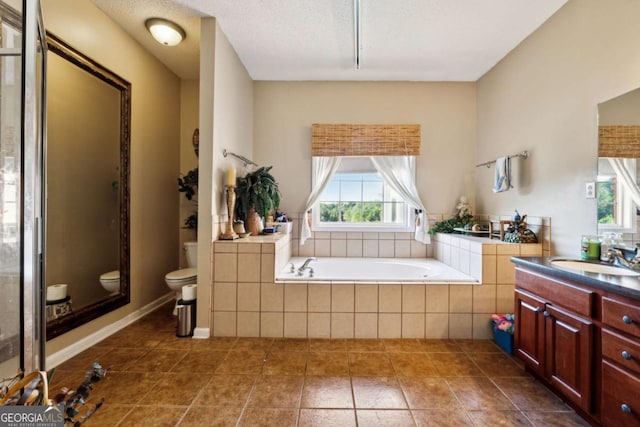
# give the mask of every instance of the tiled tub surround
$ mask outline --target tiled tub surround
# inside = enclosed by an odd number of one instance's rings
[[[454,235],[434,235],[435,256],[440,260],[464,272],[468,264],[468,274],[481,278],[481,284],[419,284],[379,282],[359,283],[348,281],[333,282],[275,283],[273,272],[284,267],[291,254],[291,235],[255,237],[234,241],[215,241],[213,253],[212,336],[266,337],[351,338],[425,338],[486,339],[492,336],[488,323],[491,312],[513,312],[514,265],[508,259],[513,255],[542,255],[542,244],[509,244],[493,240]]]

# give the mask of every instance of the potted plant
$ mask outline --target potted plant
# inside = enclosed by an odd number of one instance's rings
[[[178,188],[180,192],[185,194],[185,198],[196,206],[196,211],[187,217],[184,222],[184,228],[197,230],[197,222],[198,218],[197,207],[197,198],[198,176],[198,168],[196,168],[191,170],[181,178],[178,178]]]
[[[275,211],[279,208],[280,196],[278,185],[274,177],[270,174],[271,166],[258,168],[256,171],[247,173],[244,177],[238,177],[236,181],[236,201],[235,210],[236,218],[244,221],[246,230],[254,235],[259,233],[263,230],[262,220],[259,216],[266,217],[271,210]]]

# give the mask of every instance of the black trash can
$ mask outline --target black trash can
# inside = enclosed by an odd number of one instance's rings
[[[180,299],[177,303],[177,326],[176,337],[192,337],[196,323],[196,300],[185,301]]]

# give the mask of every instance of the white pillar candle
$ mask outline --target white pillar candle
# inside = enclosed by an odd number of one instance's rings
[[[236,184],[236,169],[234,168],[229,168],[227,171],[227,176],[226,185],[229,186],[235,186]]]

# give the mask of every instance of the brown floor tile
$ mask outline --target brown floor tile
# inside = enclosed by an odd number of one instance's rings
[[[194,401],[193,406],[238,407],[243,408],[256,381],[256,376],[250,375],[213,375],[209,382],[200,392]]]
[[[473,353],[468,355],[482,371],[486,375],[490,377],[524,377],[527,375],[522,367],[514,362],[512,357],[505,354],[495,353]]]
[[[65,388],[74,389],[80,385],[85,379],[84,374],[89,369],[65,370],[56,368],[56,369],[49,383],[49,390],[50,398],[54,399],[57,394],[61,393],[61,388]]]
[[[412,339],[386,339],[382,340],[384,345],[387,352],[425,352],[426,348],[424,340]]]
[[[191,407],[178,425],[180,427],[200,427],[204,426],[213,427],[222,427],[235,426],[242,412],[242,408],[225,407],[221,408],[205,407]]]
[[[423,341],[424,347],[426,352],[451,353],[455,353],[462,352],[462,348],[453,340],[428,339]]]
[[[158,373],[142,372],[111,372],[96,385],[91,395],[97,397],[104,397],[106,402],[110,404],[136,404],[160,381],[161,377]]]
[[[388,356],[386,353],[370,352],[349,352],[349,362],[350,372],[352,376],[394,376],[395,372]]]
[[[486,410],[509,411],[516,409],[496,386],[487,377],[466,377],[464,378],[449,378],[447,381],[453,392],[466,410]]]
[[[304,408],[354,408],[352,395],[351,382],[348,377],[322,377],[306,376],[304,383],[301,404],[300,406]]]
[[[298,427],[356,427],[356,418],[354,410],[336,409],[301,409],[299,414]]]
[[[465,411],[444,409],[445,410],[413,410],[412,413],[417,426],[418,427],[473,427],[473,424]]]
[[[307,354],[306,352],[272,352],[267,355],[267,359],[264,363],[262,373],[264,375],[304,375],[306,370]]]
[[[266,357],[266,353],[262,351],[230,351],[225,358],[220,364],[216,370],[216,374],[257,374],[261,373],[264,361]]]
[[[349,352],[384,352],[385,348],[384,344],[382,340],[374,339],[354,339],[352,340],[347,340],[347,347]]]
[[[399,381],[410,409],[446,409],[451,410],[455,409],[462,410],[460,405],[445,379],[437,378],[400,378]]]
[[[495,378],[493,381],[512,402],[519,410],[548,411],[562,411],[567,409],[563,402],[539,382],[532,378]]]
[[[352,384],[356,408],[379,409],[406,409],[407,405],[398,382],[394,377],[363,377],[361,378],[352,378]]]
[[[192,374],[196,373],[203,374],[212,374],[215,372],[227,355],[228,351],[208,351],[192,350],[187,352],[180,362],[173,366],[170,372],[176,372],[188,374]]]
[[[427,353],[390,353],[389,355],[397,376],[414,377],[439,377],[440,375],[434,364]]]
[[[248,404],[249,407],[272,408],[298,408],[299,406],[304,377],[300,376],[289,376],[272,375],[268,376],[260,376],[257,381],[250,396]]]
[[[160,341],[156,348],[168,349],[185,351],[189,351],[192,347],[195,340],[190,337],[177,337],[174,333],[169,334]]]
[[[581,418],[573,411],[561,412],[548,412],[528,411],[524,411],[525,416],[537,427],[588,427],[591,425]]]
[[[238,351],[269,351],[273,342],[273,338],[238,338],[231,350]]]
[[[357,419],[359,427],[411,427],[415,426],[410,410],[386,410],[357,410]]]
[[[314,352],[342,352],[347,351],[346,340],[340,339],[309,339],[309,351]]]
[[[307,339],[284,338],[282,339],[274,340],[269,351],[274,352],[284,351],[287,352],[307,352],[309,348],[309,344]]]
[[[133,331],[125,328],[97,344],[97,346],[105,347],[136,348],[152,348],[157,346],[167,338],[167,332],[155,330],[147,331]]]
[[[118,424],[134,407],[133,405],[123,405],[104,403],[98,410],[93,413],[90,418],[86,420],[86,425],[93,427],[112,427]]]
[[[488,340],[455,340],[456,344],[466,353],[478,353],[482,352],[495,353],[504,353],[502,349],[496,345],[494,341]]]
[[[185,413],[188,407],[168,406],[161,406],[155,405],[153,406],[137,406],[130,411],[126,417],[122,420],[121,425],[129,427],[139,426],[160,427],[173,427],[178,423]]]
[[[160,380],[139,403],[142,405],[166,405],[189,406],[196,397],[202,388],[209,382],[211,375],[201,374],[186,375],[181,373],[165,373],[161,375]]]
[[[526,418],[522,412],[518,411],[469,411],[468,414],[476,427],[493,427],[498,426],[521,427],[533,427],[534,425]]]
[[[124,371],[131,362],[138,359],[149,352],[149,349],[145,348],[131,349],[133,348],[115,348],[110,350],[99,358],[99,361],[103,367],[107,368],[113,371]]]
[[[233,337],[211,337],[207,339],[191,339],[191,348],[194,350],[216,350],[220,351],[229,350],[233,348],[236,344],[237,338]]]
[[[126,365],[124,369],[130,372],[168,372],[185,357],[186,353],[185,351],[177,350],[159,349],[159,348],[148,352],[142,356]]]
[[[98,362],[103,364],[104,355],[108,354],[111,350],[111,348],[99,347],[93,347],[89,348],[61,364],[56,367],[57,370],[74,371],[81,371],[83,372],[91,369],[94,362]]]
[[[308,354],[306,375],[344,376],[349,376],[349,364],[347,352],[313,352]]]
[[[239,427],[272,427],[276,426],[281,427],[292,427],[296,426],[297,416],[297,410],[293,409],[256,408],[255,408],[247,408],[244,412],[238,424]]]
[[[483,376],[483,374],[474,362],[464,353],[432,353],[428,356],[442,377],[458,377],[479,376]]]

